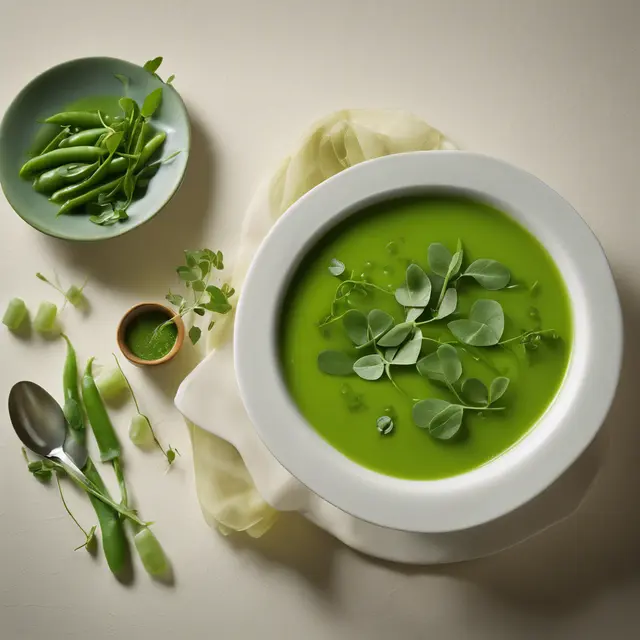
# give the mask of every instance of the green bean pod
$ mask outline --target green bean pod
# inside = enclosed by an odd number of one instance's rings
[[[150,139],[144,146],[141,152],[135,168],[135,170],[141,169],[149,160],[158,149],[162,146],[166,139],[166,132],[159,132]]]
[[[117,133],[111,139],[111,147],[108,141],[107,145],[110,150],[109,155],[93,174],[81,182],[56,191],[50,198],[51,202],[61,203],[80,195],[90,187],[101,182],[108,172],[108,168],[112,160],[123,137],[123,133]]]
[[[77,127],[84,129],[102,127],[106,124],[110,124],[111,118],[105,114],[100,114],[96,111],[69,111],[56,114],[46,119],[45,122],[47,123]],[[102,115],[102,121],[100,118]]]
[[[63,370],[63,392],[65,401],[63,409],[66,418],[70,428],[76,432],[81,432],[83,438],[85,427],[84,418],[78,385],[78,378],[77,359],[75,350],[67,335],[61,334],[67,344],[67,353]]]
[[[58,148],[61,143],[68,137],[70,136],[70,132],[68,127],[61,130],[57,135],[53,137],[50,141],[38,155],[41,155],[50,151]]]
[[[73,163],[54,168],[43,173],[34,180],[33,185],[34,189],[40,193],[51,193],[60,189],[70,184],[81,181],[85,179],[96,171],[98,167],[98,161],[92,164],[80,163]]]
[[[85,410],[100,451],[101,459],[104,462],[113,460],[119,457],[121,453],[120,444],[95,382],[92,372],[92,365],[94,358],[90,358],[87,364],[82,381],[82,397]]]
[[[20,176],[26,178],[32,177],[37,173],[45,171],[65,164],[74,163],[92,163],[107,154],[107,150],[96,147],[88,146],[76,146],[50,151],[31,159],[24,164],[20,170]]]
[[[97,516],[100,526],[104,554],[110,569],[116,575],[120,574],[127,564],[129,549],[122,520],[116,512],[93,495],[88,495]],[[83,471],[87,477],[101,492],[110,497],[107,489],[99,473],[90,458],[83,469]]]
[[[102,127],[100,128],[96,128],[84,130],[70,136],[64,139],[59,143],[59,147],[62,148],[73,146],[89,146],[96,145],[96,143],[101,136],[107,133],[109,129]]]
[[[56,215],[63,215],[74,209],[98,200],[99,193],[108,193],[112,191],[116,193],[122,188],[122,178],[120,177],[110,182],[103,184],[86,193],[69,200],[68,200],[61,206]]]

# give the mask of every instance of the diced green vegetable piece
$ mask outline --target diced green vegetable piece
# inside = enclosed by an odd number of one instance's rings
[[[57,313],[57,306],[51,302],[43,301],[39,307],[37,313],[33,322],[33,326],[36,331],[40,333],[49,333],[55,330]]]
[[[75,285],[71,285],[65,294],[66,299],[75,307],[79,307],[84,301],[84,297],[83,290]]]
[[[131,420],[129,431],[130,440],[137,446],[142,447],[147,447],[152,445],[154,441],[153,434],[148,418],[141,414],[135,414]]]
[[[12,332],[18,329],[26,318],[27,312],[26,306],[23,300],[19,298],[13,298],[9,303],[2,319],[3,324],[8,327]]]
[[[149,528],[145,527],[140,530],[134,537],[134,543],[144,567],[149,574],[154,577],[161,577],[169,573],[169,562],[159,542]]]
[[[94,378],[99,391],[104,400],[112,400],[118,397],[124,392],[128,390],[127,382],[121,370],[117,367],[105,367],[100,371],[99,375]]]

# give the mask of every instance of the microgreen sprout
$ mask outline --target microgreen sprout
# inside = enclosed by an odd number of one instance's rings
[[[191,313],[201,317],[208,313],[226,315],[232,308],[229,299],[235,294],[235,290],[226,282],[220,286],[209,284],[214,270],[219,271],[224,269],[223,255],[221,251],[215,252],[209,249],[191,251],[185,251],[185,265],[179,266],[176,270],[186,289],[191,292],[191,301],[181,295],[170,291],[166,297],[170,304],[177,308],[176,317],[182,317]],[[189,336],[192,343],[196,344],[200,338],[203,330],[193,324],[189,330]],[[215,317],[210,317],[207,327],[208,332],[212,329],[215,323]],[[165,324],[171,323],[172,319]]]
[[[57,291],[63,296],[65,300],[63,307],[63,310],[67,303],[67,302],[77,308],[83,305],[86,301],[83,293],[88,281],[88,277],[81,286],[73,285],[64,290],[61,286],[56,275],[54,282],[40,272],[36,272],[36,277],[43,282],[47,284]]]
[[[130,383],[123,371],[116,355],[113,354],[116,365],[125,382],[135,406],[136,414],[131,420],[129,433],[131,441],[138,446],[147,446],[155,443],[167,460],[169,466],[173,463],[178,452],[170,446],[165,450],[159,441],[147,416],[141,413],[139,405],[136,396]]]

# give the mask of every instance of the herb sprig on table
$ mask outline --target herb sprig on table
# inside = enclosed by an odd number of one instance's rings
[[[177,316],[183,317],[190,314],[202,317],[208,314],[207,332],[211,330],[215,324],[214,314],[226,315],[232,308],[229,299],[235,294],[235,290],[228,284],[224,283],[220,286],[210,283],[214,271],[221,271],[225,268],[222,251],[213,251],[209,249],[184,251],[185,264],[180,266],[175,270],[187,290],[186,296],[169,291],[166,297],[170,304],[177,308]],[[200,327],[192,324],[188,333],[190,340],[194,345],[201,339],[202,331]]]
[[[466,351],[476,360],[486,362],[482,356],[474,354],[477,348],[505,348],[509,345],[518,345],[527,350],[537,349],[542,340],[558,338],[554,330],[537,328],[503,340],[505,320],[502,304],[492,299],[480,298],[474,302],[467,317],[452,319],[458,308],[458,290],[465,279],[474,281],[486,290],[496,291],[510,287],[511,275],[509,269],[497,261],[488,259],[475,260],[463,270],[464,250],[459,240],[455,252],[451,253],[445,245],[435,242],[428,247],[429,275],[417,264],[408,264],[404,282],[392,292],[362,278],[357,279],[339,259],[332,259],[328,267],[330,274],[339,279],[329,313],[319,324],[321,328],[341,319],[344,331],[356,350],[369,350],[359,358],[346,352],[329,350],[320,353],[317,360],[319,369],[329,375],[343,376],[355,374],[363,380],[376,381],[385,376],[401,394],[413,404],[412,418],[415,424],[437,439],[450,439],[460,431],[465,412],[503,411],[505,406],[494,406],[508,390],[510,379],[499,374],[487,384],[476,378],[463,378],[463,368],[458,350]],[[412,398],[396,382],[391,371],[397,366],[413,367],[420,376],[447,389],[453,398],[453,402],[437,398]],[[366,314],[352,306],[354,293],[365,298],[371,290],[393,295],[397,303],[403,307],[405,320],[397,324],[391,315],[380,309],[372,309]],[[422,329],[426,325],[446,319],[452,340],[443,340],[425,336]],[[389,435],[395,427],[394,417],[386,414],[377,418],[377,427],[382,435]],[[435,351],[422,356],[424,344],[436,346]],[[539,311],[532,307],[529,314],[540,324]]]

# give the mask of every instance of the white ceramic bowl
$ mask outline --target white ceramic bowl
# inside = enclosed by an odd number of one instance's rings
[[[319,496],[356,517],[386,527],[415,532],[443,532],[464,529],[493,520],[533,499],[565,471],[595,437],[608,411],[618,382],[622,350],[622,323],[618,298],[607,260],[596,238],[575,210],[552,189],[533,176],[503,162],[481,155],[455,151],[394,155],[360,164],[322,183],[296,202],[273,227],[253,260],[238,305],[234,339],[236,375],[245,408],[263,442],[286,469]],[[381,200],[408,195],[436,192],[466,195],[487,202],[514,217],[540,240],[553,257],[564,278],[571,300],[574,334],[570,364],[559,394],[540,420],[516,445],[484,466],[454,477],[435,481],[411,481],[386,476],[360,466],[331,446],[304,420],[289,395],[281,375],[278,346],[278,329],[281,303],[301,258],[328,230],[349,215]]]

